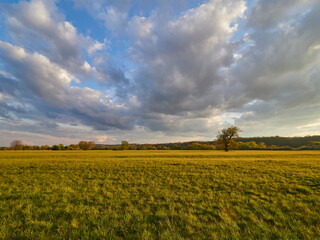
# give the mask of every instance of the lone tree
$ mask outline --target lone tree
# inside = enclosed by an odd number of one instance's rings
[[[220,144],[224,144],[226,153],[228,151],[230,146],[233,141],[233,138],[238,137],[239,137],[240,128],[239,130],[239,128],[235,126],[232,126],[226,129],[222,129],[217,136],[219,145]]]
[[[121,149],[124,150],[128,150],[129,146],[129,143],[126,141],[122,141]]]
[[[23,144],[21,140],[16,140],[12,141],[12,143],[10,144],[10,148],[14,150],[21,150],[23,146]]]

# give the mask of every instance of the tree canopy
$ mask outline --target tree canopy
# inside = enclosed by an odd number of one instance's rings
[[[80,148],[81,149],[86,150],[90,150],[95,146],[95,142],[91,141],[80,141],[78,144]]]
[[[124,150],[128,150],[129,146],[129,143],[126,141],[122,141],[121,149]]]
[[[12,143],[10,144],[10,148],[14,150],[18,150],[22,149],[23,145],[22,141],[20,140],[16,140],[12,141]]]
[[[218,142],[219,144],[223,144],[225,148],[225,151],[228,151],[230,146],[233,141],[233,138],[238,137],[239,137],[239,135],[240,129],[238,127],[234,126],[224,129],[222,129],[217,136]]]

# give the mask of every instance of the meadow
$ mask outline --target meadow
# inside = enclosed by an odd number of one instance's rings
[[[0,156],[0,239],[181,239],[320,239],[320,151],[232,151],[227,153],[219,151],[42,151],[1,151]]]

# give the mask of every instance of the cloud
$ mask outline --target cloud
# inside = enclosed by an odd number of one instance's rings
[[[223,1],[215,0],[183,13],[180,17],[164,22],[159,12],[148,18],[142,17],[134,17],[130,23],[132,46],[130,53],[133,62],[138,63],[137,69],[134,74],[138,100],[144,104],[144,108],[154,112],[171,114],[175,115],[189,111],[200,111],[209,108],[222,106],[224,100],[223,96],[227,83],[222,77],[221,69],[230,66],[234,61],[234,53],[239,47],[238,43],[230,41],[237,28],[234,24],[238,18],[244,17],[245,1]]]
[[[193,130],[200,132],[197,123],[202,126],[207,126],[201,120],[195,117],[196,113],[205,115],[204,121],[208,121],[213,112],[220,114],[224,112],[237,113],[242,120],[236,122],[245,127],[253,120],[263,122],[275,126],[268,119],[296,119],[298,125],[299,114],[293,114],[295,110],[311,106],[318,109],[319,93],[319,29],[316,23],[320,21],[319,6],[315,7],[315,1],[303,1],[281,6],[283,7],[276,24],[271,31],[267,25],[271,27],[272,23],[262,23],[254,27],[250,33],[243,33],[242,41],[231,41],[238,29],[236,23],[240,17],[244,17],[245,5],[243,1],[211,1],[194,9],[187,11],[178,18],[166,22],[160,21],[156,13],[150,17],[136,17],[130,22],[132,42],[131,56],[138,65],[137,69],[134,73],[137,99],[142,105],[143,111],[149,113],[143,116],[145,126],[155,131],[176,131],[180,133]],[[266,1],[259,1],[249,14],[249,24],[260,5],[270,4]],[[185,125],[187,115],[193,116],[191,127]],[[305,115],[305,122],[312,121],[312,116]],[[223,11],[224,7],[234,11]],[[175,121],[168,120],[175,117]]]
[[[42,122],[44,116],[61,121],[73,121],[78,118],[83,123],[98,129],[108,129],[112,128],[129,129],[134,125],[134,119],[124,113],[123,107],[106,97],[103,92],[84,87],[73,86],[82,80],[87,81],[90,77],[102,85],[106,85],[112,89],[113,84],[120,86],[126,79],[121,71],[113,67],[110,61],[106,61],[108,54],[104,52],[107,39],[102,43],[78,33],[75,27],[69,22],[65,21],[64,17],[57,8],[54,1],[33,0],[29,2],[22,1],[17,4],[1,5],[7,18],[6,25],[9,34],[14,45],[0,40],[1,60],[6,71],[10,77],[2,78],[5,82],[1,88],[2,95],[5,93],[13,99],[10,103],[4,103],[1,108],[2,115],[7,117],[11,116],[22,117],[22,109],[29,105],[23,117],[35,119]],[[94,67],[90,65],[84,58],[83,49],[93,58]],[[98,58],[104,58],[99,63]]]
[[[23,46],[27,49],[37,49],[41,54],[46,56],[56,63],[61,63],[69,69],[75,72],[81,71],[77,66],[82,65],[82,60],[81,44],[85,44],[86,40],[84,36],[78,35],[76,30],[70,22],[65,21],[63,16],[59,12],[53,1],[31,0],[33,1],[27,2],[23,1],[17,4],[5,5],[4,9],[7,16],[7,20],[6,24],[11,37],[14,44],[18,46]]]
[[[78,119],[80,122],[98,129],[106,129],[113,128],[128,129],[132,127],[134,122],[130,117],[125,115],[125,110],[122,106],[112,102],[99,91],[88,88],[81,88],[69,85],[75,77],[67,71],[51,61],[44,56],[37,53],[28,53],[23,49],[4,42],[0,41],[0,51],[7,68],[19,82],[20,91],[30,92],[29,103],[39,110],[42,108],[43,103],[47,109],[51,109],[52,112],[68,116],[74,119]],[[19,92],[20,97],[29,99],[23,92]],[[41,99],[40,103],[37,102]]]
[[[12,4],[1,4],[5,20],[4,28],[8,36],[0,38],[0,119],[3,131],[26,131],[30,134],[41,134],[56,137],[66,135],[69,139],[82,140],[87,134],[92,140],[113,142],[125,139],[135,142],[165,138],[172,139],[214,138],[216,130],[222,128],[227,122],[236,124],[244,129],[243,134],[264,135],[290,135],[315,131],[319,120],[320,60],[320,6],[317,0],[294,0],[290,1],[260,0],[251,3],[243,0],[217,0],[203,1],[200,5],[181,0],[174,3],[169,1],[91,1],[73,0],[76,7],[86,9],[92,17],[104,23],[105,33],[100,40],[87,36],[68,21],[54,1],[31,0]]]
[[[252,27],[256,29],[266,29],[272,27],[277,27],[278,24],[284,21],[291,21],[298,18],[301,13],[304,13],[317,4],[317,0],[280,0],[282,1],[276,0],[258,0],[257,2],[251,11],[248,18],[248,26]]]
[[[228,70],[228,77],[234,87],[230,89],[228,97],[235,110],[241,113],[241,117],[236,123],[242,126],[247,135],[299,135],[316,134],[316,128],[308,128],[308,131],[302,131],[301,126],[316,126],[320,110],[319,98],[320,66],[320,51],[316,48],[319,44],[320,31],[316,24],[320,19],[320,8],[313,5],[312,1],[301,1],[296,4],[283,6],[285,12],[295,12],[295,21],[289,17],[290,21],[283,14],[281,19],[277,19],[276,25],[256,25],[249,37],[250,44],[241,52],[242,57]],[[267,4],[267,1],[260,1],[256,4]],[[258,8],[252,8],[254,12]],[[272,31],[268,26],[272,26]],[[265,12],[260,14],[269,14]]]
[[[73,0],[77,8],[84,8],[95,18],[101,20],[104,24],[106,28],[116,33],[121,33],[126,27],[127,22],[128,18],[128,14],[131,6],[130,0],[125,0],[119,1],[113,0],[109,1],[99,0],[90,1],[86,0]]]
[[[106,62],[104,66],[109,70],[102,71],[100,66],[91,66],[85,59],[87,53],[94,59],[97,53],[102,50],[106,60],[108,55],[106,51],[103,51],[108,40],[106,38],[103,43],[93,39],[78,32],[76,28],[70,22],[66,21],[64,16],[60,13],[53,0],[44,1],[42,0],[33,0],[29,2],[22,1],[17,4],[6,5],[2,5],[5,14],[7,18],[6,25],[9,34],[10,34],[12,42],[15,46],[19,46],[29,51],[35,51],[49,59],[56,64],[61,66],[73,74],[77,76],[78,80],[85,81],[92,78],[98,78],[101,84],[112,84],[118,82],[117,76],[114,76],[114,72],[122,72],[113,66],[110,61]]]
[[[319,74],[320,52],[314,47],[320,45],[320,31],[315,23],[320,21],[320,9],[317,7],[300,17],[300,21],[292,23],[287,23],[285,28],[281,27],[275,29],[270,33],[267,29],[263,31],[259,30],[250,35],[251,39],[254,43],[243,51],[243,56],[230,70],[230,78],[235,88],[234,92],[239,90],[236,97],[230,96],[231,100],[233,98],[239,103],[235,106],[239,108],[244,105],[254,100],[260,100],[264,102],[272,104],[273,108],[279,112],[285,109],[311,105],[315,103],[320,99],[318,94],[319,88]]]
[[[106,142],[108,137],[106,136],[108,135],[102,135],[100,136],[96,136],[97,142],[100,143],[105,143]]]

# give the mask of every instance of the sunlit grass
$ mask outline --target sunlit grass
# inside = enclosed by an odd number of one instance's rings
[[[320,155],[318,151],[288,152],[256,151],[236,151],[227,153],[220,151],[69,151],[62,152],[23,151],[0,152],[0,239],[226,239],[320,239]]]

